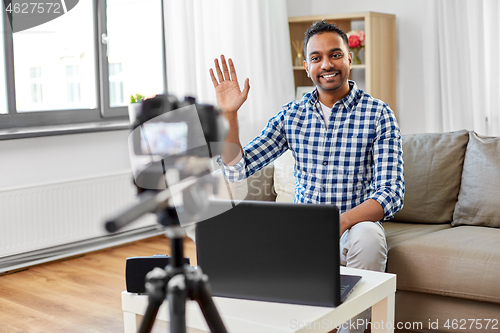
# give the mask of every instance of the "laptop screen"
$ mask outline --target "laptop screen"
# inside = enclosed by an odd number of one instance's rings
[[[196,231],[197,261],[204,273],[208,275],[213,295],[226,297],[320,306],[335,306],[340,304],[339,212],[336,206],[252,201],[242,201],[235,207],[197,224]],[[223,211],[220,207],[227,207],[228,201],[212,201],[209,209],[213,211]]]

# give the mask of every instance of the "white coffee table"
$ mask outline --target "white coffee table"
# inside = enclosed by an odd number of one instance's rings
[[[335,308],[296,305],[215,297],[214,301],[226,327],[229,332],[247,333],[306,332],[329,332],[337,325],[346,321],[372,306],[372,332],[394,332],[394,314],[396,283],[396,275],[384,273],[341,267],[341,274],[358,275],[363,277],[347,299],[339,306]],[[148,303],[147,296],[124,292],[122,294],[122,307],[124,314],[125,333],[137,332]],[[187,326],[204,331],[210,331],[197,303],[193,301],[188,301],[186,307],[186,318]],[[169,321],[169,316],[165,301],[158,313],[157,320]]]

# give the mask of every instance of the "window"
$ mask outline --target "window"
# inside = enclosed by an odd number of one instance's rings
[[[80,81],[79,74],[78,65],[66,65],[66,78],[67,96],[67,100],[68,104],[73,104],[80,103]]]
[[[6,83],[5,77],[6,78],[5,68],[4,64],[6,63],[4,47],[5,40],[4,36],[7,34],[3,33],[0,36],[0,115],[8,113],[7,98]],[[0,15],[0,27],[4,27],[4,21],[3,19],[4,15]],[[3,118],[0,117],[0,124]],[[1,3],[0,6],[1,9]]]
[[[109,65],[109,73],[110,95],[110,106],[124,105],[125,101],[123,97],[123,86],[122,67],[122,63],[114,63]]]
[[[97,110],[96,71],[95,51],[91,1],[80,1],[73,9],[56,19],[30,29],[13,34],[13,48],[16,112],[23,112],[67,110],[75,107],[75,103],[70,102],[69,97],[64,92],[69,92],[69,75],[73,76],[74,65],[88,75],[81,78],[80,86],[81,92],[79,106],[85,110]],[[37,86],[41,91],[42,98],[34,101],[33,88],[35,82],[31,74],[31,99],[27,96],[30,92],[25,73],[34,68],[41,68],[42,75]]]
[[[108,66],[108,82],[109,90],[102,100],[111,108],[104,108],[106,115],[111,114],[112,108],[123,107],[129,103],[130,95],[140,94],[146,96],[150,96],[164,92],[164,76],[162,72],[164,58],[163,45],[163,32],[161,16],[162,11],[162,1],[156,0],[107,0],[106,7],[107,29],[106,33]]]
[[[42,103],[43,101],[42,84],[41,67],[31,67],[30,70],[31,95],[31,102],[34,103]]]
[[[105,1],[88,0],[80,1],[63,15],[41,25],[13,34],[5,9],[0,17],[5,32],[0,38],[0,59],[6,66],[0,66],[0,130],[41,126],[112,121],[124,121],[128,120],[127,107],[130,95],[138,93],[148,96],[165,92],[166,83],[162,0],[111,0]]]

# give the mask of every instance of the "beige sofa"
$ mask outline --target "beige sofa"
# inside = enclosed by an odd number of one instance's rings
[[[433,331],[452,332],[500,332],[500,138],[483,138],[473,132],[461,131],[451,133],[408,135],[403,137],[406,190],[404,208],[391,220],[383,223],[386,233],[389,250],[387,271],[397,274],[396,322],[421,332]],[[234,199],[292,202],[295,185],[293,174],[293,156],[289,152],[245,181],[230,186]]]

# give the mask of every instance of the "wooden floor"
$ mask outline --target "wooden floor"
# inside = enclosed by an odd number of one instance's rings
[[[55,333],[95,333],[116,333],[124,331],[121,304],[121,291],[126,290],[125,277],[125,266],[127,257],[161,254],[170,254],[169,240],[164,236],[159,236],[114,248],[88,254],[67,260],[33,267],[16,273],[0,276],[0,332]],[[191,241],[185,240],[185,256],[190,258],[192,264],[196,264],[195,244]],[[157,323],[153,332],[168,332],[167,326]]]

